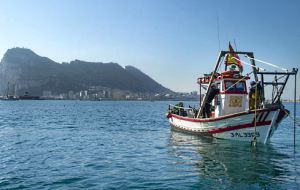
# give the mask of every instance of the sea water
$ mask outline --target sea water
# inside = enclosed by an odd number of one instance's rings
[[[293,124],[289,118],[285,119],[281,124],[268,145],[258,144],[256,148],[251,147],[249,143],[236,142],[205,137],[199,137],[172,131],[165,116],[165,112],[170,102],[159,101],[153,102],[139,101],[0,101],[0,189],[181,189],[300,189],[300,127],[297,128],[296,143],[296,149],[293,143]],[[293,104],[286,104],[286,107],[292,111]],[[196,102],[186,102],[186,104],[196,105]],[[300,116],[300,105],[298,105],[298,116]]]

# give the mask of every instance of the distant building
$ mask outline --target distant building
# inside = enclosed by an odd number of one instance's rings
[[[51,97],[52,96],[52,92],[50,91],[43,91],[43,96],[46,97]]]
[[[68,99],[75,99],[76,98],[74,92],[73,91],[69,91],[68,94]]]
[[[192,91],[190,94],[193,96],[197,96],[198,92],[196,91]]]

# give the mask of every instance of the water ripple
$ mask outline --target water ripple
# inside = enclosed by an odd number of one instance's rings
[[[300,189],[300,159],[298,147],[294,154],[292,124],[288,119],[284,121],[275,134],[270,144],[266,145],[259,145],[255,150],[246,143],[236,142],[214,139],[210,137],[198,137],[171,131],[167,121],[163,116],[169,102],[104,102],[58,101],[24,101],[6,102],[2,101],[0,105],[0,170],[0,189]],[[297,143],[300,144],[300,137],[298,132],[297,137]],[[292,107],[289,103],[286,107]]]

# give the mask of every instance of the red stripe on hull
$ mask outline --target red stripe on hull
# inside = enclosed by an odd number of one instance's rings
[[[225,128],[217,129],[207,132],[210,134],[220,133],[229,131],[241,129],[254,127],[254,123],[248,123],[250,124],[245,124],[234,126],[230,126]],[[271,121],[266,121],[262,122],[257,122],[256,125],[258,127],[268,125],[272,124],[271,123]]]
[[[210,135],[214,134],[219,133],[230,131],[254,127],[254,123],[245,124],[234,126],[230,126],[225,128],[217,129],[205,132],[201,132],[187,129],[184,129],[171,123],[169,124],[176,129],[181,131],[190,133],[198,135],[206,135],[210,134]],[[271,123],[271,121],[266,121],[264,122],[258,122],[256,125],[256,127],[262,127],[260,126],[270,125]]]
[[[253,111],[249,111],[251,112],[242,112],[238,113],[225,116],[223,116],[215,118],[201,119],[193,118],[189,118],[181,116],[175,114],[171,114],[171,118],[172,117],[183,120],[193,122],[212,122],[226,119],[235,117],[243,115],[251,114],[255,112]],[[257,110],[257,113],[263,112],[274,111],[278,109],[274,108],[272,109],[267,109]]]

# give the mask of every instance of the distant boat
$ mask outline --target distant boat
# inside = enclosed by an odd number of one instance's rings
[[[12,101],[19,100],[19,98],[14,95],[9,95],[9,82],[8,82],[6,91],[6,95],[1,98],[1,100]]]
[[[2,100],[10,101],[14,101],[19,100],[19,98],[15,96],[9,95],[11,96],[6,96],[2,97],[1,101]]]
[[[283,72],[266,72],[255,65],[255,60],[252,52],[234,52],[232,48],[228,51],[221,51],[216,64],[214,71],[207,75],[198,79],[200,87],[200,96],[201,98],[201,88],[205,88],[206,94],[200,100],[200,109],[188,108],[184,108],[183,103],[175,105],[170,105],[166,115],[172,128],[181,131],[198,135],[209,135],[217,138],[241,141],[258,142],[267,143],[282,121],[289,113],[282,103],[280,98],[290,75],[296,75],[298,70],[295,67],[290,73],[286,70]],[[245,55],[251,62],[250,66],[253,68],[253,71],[243,76],[243,68],[238,55]],[[265,101],[264,87],[267,85],[273,85],[273,91],[272,98],[270,102]],[[249,74],[254,74],[254,81],[251,82],[251,89],[247,92],[247,85],[246,81],[250,79]],[[221,68],[223,62],[225,66],[225,70],[219,73],[217,69]],[[274,75],[274,79],[270,82],[265,80]],[[279,83],[279,76],[283,81]],[[260,80],[257,75],[261,76]],[[242,62],[245,64],[248,62]],[[268,75],[268,77],[263,76]]]

